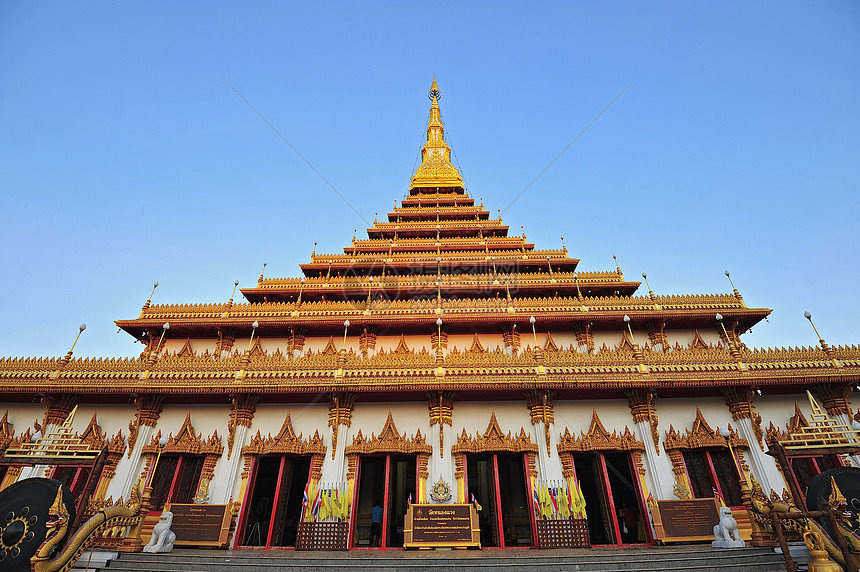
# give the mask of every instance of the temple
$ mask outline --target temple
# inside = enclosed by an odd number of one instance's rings
[[[312,252],[297,278],[260,277],[254,287],[241,289],[245,303],[159,304],[147,299],[138,317],[115,322],[145,348],[137,359],[0,358],[0,489],[31,476],[51,476],[66,484],[86,516],[129,497],[138,482],[144,487],[144,508],[155,516],[169,503],[227,504],[232,515],[229,547],[295,547],[301,523],[337,523],[347,548],[399,548],[404,546],[404,518],[409,504],[474,503],[483,547],[538,547],[542,523],[579,517],[591,545],[655,543],[652,509],[657,500],[721,497],[732,508],[748,540],[757,532],[747,516],[749,483],[756,482],[766,496],[784,496],[826,469],[857,462],[851,456],[815,451],[791,457],[792,471],[784,471],[767,452],[769,445],[806,426],[813,413],[848,428],[859,418],[848,397],[860,379],[860,348],[817,346],[751,350],[741,336],[770,313],[770,309],[748,307],[737,289],[712,295],[657,295],[643,282],[626,278],[619,267],[584,272],[567,248],[538,248],[469,194],[446,141],[439,103],[441,95],[434,78],[426,142],[405,198],[339,253]],[[32,457],[56,441],[83,448],[87,463],[66,456]],[[381,533],[375,534],[371,516],[375,505],[382,507]]]

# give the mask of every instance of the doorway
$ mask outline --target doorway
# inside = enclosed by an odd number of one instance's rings
[[[602,451],[596,451],[588,453],[572,453],[575,477],[579,483],[585,498],[590,540],[591,545],[611,545],[645,543],[652,542],[650,526],[647,522],[647,514],[632,454],[628,452]]]
[[[477,455],[467,455],[466,469],[467,501],[471,501],[473,494],[481,509],[478,514],[482,547],[529,547],[534,545],[533,526],[533,513],[527,478],[525,458],[522,454],[503,454],[490,453]]]
[[[250,488],[245,498],[250,499],[241,538],[243,546],[276,547],[295,547],[298,525],[302,517],[302,501],[305,487],[310,476],[310,456],[294,456],[273,455],[256,457]]]
[[[352,536],[352,546],[367,548],[402,548],[404,540],[404,522],[409,499],[416,499],[416,479],[417,455],[368,455],[359,458]],[[374,507],[378,505],[381,509],[381,522],[378,527],[374,526],[373,519]]]

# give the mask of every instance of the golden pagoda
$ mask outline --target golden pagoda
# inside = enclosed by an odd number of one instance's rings
[[[626,280],[620,268],[582,272],[566,249],[538,249],[469,195],[445,139],[439,103],[441,94],[434,77],[426,142],[405,199],[337,254],[312,252],[297,278],[259,278],[255,287],[242,289],[244,303],[156,304],[147,299],[138,317],[115,322],[146,348],[137,359],[0,358],[4,420],[0,425],[0,449],[20,452],[32,433],[56,431],[76,406],[79,421],[91,416],[98,438],[123,445],[121,453],[108,456],[90,505],[129,495],[138,479],[148,483],[149,508],[155,515],[168,503],[228,503],[236,513],[230,547],[296,546],[316,522],[341,529],[343,548],[404,546],[404,517],[410,504],[474,503],[478,507],[482,546],[537,547],[547,522],[577,518],[588,523],[587,544],[654,543],[648,500],[721,496],[727,504],[743,512],[742,485],[753,475],[766,493],[784,491],[787,478],[806,478],[847,461],[840,456],[809,458],[799,477],[783,475],[767,452],[766,429],[792,426],[810,388],[841,426],[850,426],[855,413],[847,397],[860,378],[860,347],[749,348],[740,339],[771,310],[747,307],[739,291],[710,295],[639,294],[642,282]],[[0,488],[41,471],[65,478],[71,488],[83,478],[50,468],[22,466],[10,458],[0,465]],[[377,503],[383,510],[378,533],[370,517]],[[637,519],[629,528],[618,515],[623,506]]]

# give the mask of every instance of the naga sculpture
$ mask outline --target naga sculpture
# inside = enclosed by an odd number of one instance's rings
[[[59,546],[60,541],[65,535],[70,525],[70,515],[63,501],[62,486],[58,488],[56,497],[48,512],[47,531],[45,539],[30,560],[33,572],[66,572],[101,533],[107,530],[122,528],[128,530],[141,520],[140,509],[142,503],[138,484],[132,490],[129,500],[125,505],[109,507],[99,511],[80,527],[64,546]]]
[[[824,550],[831,559],[844,567],[846,563],[842,551],[833,541],[822,526],[814,518],[803,518],[801,519],[785,519],[780,521],[784,527],[797,533],[803,538],[811,554]],[[753,519],[762,524],[771,525],[771,511],[788,514],[795,513],[799,515],[801,511],[791,504],[783,501],[767,499],[755,477],[751,475],[751,503],[752,509],[750,513]],[[853,559],[857,562],[860,555],[860,538],[850,529],[846,518],[837,519],[838,532],[844,539]]]

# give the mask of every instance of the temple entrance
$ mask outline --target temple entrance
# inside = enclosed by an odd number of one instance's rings
[[[302,501],[305,487],[310,477],[311,460],[309,456],[268,455],[257,457],[250,481],[251,485],[246,497],[250,499],[248,513],[245,519],[241,538],[243,546],[286,547],[296,546],[297,527],[302,517]]]
[[[635,462],[630,452],[595,451],[588,453],[573,453],[573,468],[585,498],[591,545],[624,544],[651,542],[650,526],[646,525],[643,516],[646,512],[635,468]]]
[[[181,504],[191,503],[196,493],[205,461],[205,457],[201,455],[184,455],[166,454],[159,457],[155,473],[151,480],[152,491],[150,501],[151,511],[162,511],[166,502]]]
[[[405,516],[409,499],[416,499],[416,481],[417,455],[399,455],[388,454],[360,456],[358,465],[356,497],[353,503],[353,515],[352,546],[370,548],[376,547],[395,548],[402,548],[404,539],[403,530]],[[377,504],[381,509],[381,523],[374,523],[375,509]]]
[[[525,457],[521,454],[506,454],[487,453],[466,456],[467,501],[471,502],[473,494],[481,508],[478,514],[481,536],[481,546],[486,547],[503,547],[532,546],[534,542],[532,522],[532,505],[528,489]]]
[[[50,475],[50,478],[61,481],[66,488],[71,493],[76,505],[85,489],[92,467],[88,466],[75,465],[73,466],[55,466]]]

